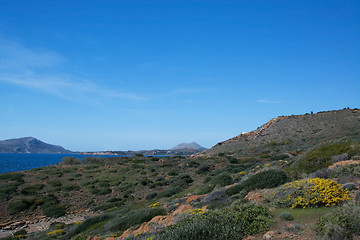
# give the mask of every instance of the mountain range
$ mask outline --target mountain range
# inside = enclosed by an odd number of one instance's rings
[[[43,142],[33,137],[24,137],[22,138],[12,139],[0,141],[0,153],[71,153],[71,151],[67,150],[60,146],[53,145],[46,143]]]
[[[45,143],[33,137],[22,137],[24,138],[11,139],[0,141],[0,153],[70,153],[72,152],[63,148],[63,147]],[[80,154],[84,154],[88,155],[92,154],[97,155],[133,155],[137,154],[148,155],[190,155],[201,151],[207,149],[194,142],[190,143],[182,143],[168,150],[154,149],[155,150],[125,151],[110,151],[88,152],[80,152]]]

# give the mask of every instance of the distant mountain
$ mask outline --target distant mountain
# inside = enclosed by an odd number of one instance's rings
[[[303,151],[311,148],[319,143],[334,139],[347,138],[360,141],[360,109],[348,109],[319,112],[315,114],[311,113],[300,115],[282,116],[272,119],[268,122],[257,129],[253,131],[241,134],[225,141],[220,142],[213,147],[198,154],[199,155],[215,155],[225,153],[229,153],[236,157],[245,156],[251,156],[259,154],[268,155],[278,153],[296,151]]]
[[[12,139],[0,141],[0,153],[69,153],[72,151],[67,150],[60,146],[53,145],[46,143],[43,142],[35,138],[31,137],[26,137],[22,138]]]
[[[191,143],[182,143],[170,149],[171,150],[190,149],[192,149],[201,151],[207,149],[194,142]]]

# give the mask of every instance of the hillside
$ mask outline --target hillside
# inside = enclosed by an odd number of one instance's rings
[[[344,109],[341,110],[321,112],[314,114],[283,116],[278,117],[271,120],[257,129],[248,133],[241,134],[226,141],[220,142],[210,149],[203,151],[201,155],[215,155],[221,153],[230,153],[236,156],[245,156],[263,153],[269,153],[299,151],[306,150],[321,142],[327,141],[333,139],[338,139],[345,136],[351,138],[360,139],[360,109]]]
[[[199,151],[207,149],[201,146],[197,143],[195,142],[191,142],[193,143],[182,143],[170,149],[171,150],[189,149],[199,150]]]
[[[22,138],[12,139],[0,141],[0,153],[69,153],[72,151],[67,150],[60,146],[53,145],[46,143],[43,142],[35,138],[31,137],[26,137]]]
[[[356,108],[320,113],[276,118],[252,132],[235,137],[197,155],[164,157],[144,156],[140,154],[129,157],[87,157],[81,160],[66,156],[60,164],[20,172],[0,174],[0,236],[8,240],[19,239],[114,240],[126,240],[239,239],[360,239],[360,230],[357,226],[360,221],[360,159],[359,112]]]

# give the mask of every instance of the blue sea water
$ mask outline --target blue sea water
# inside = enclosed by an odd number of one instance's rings
[[[73,156],[77,158],[82,159],[88,156],[98,156],[96,155],[91,155],[69,154],[45,154],[23,153],[0,153],[0,174],[3,173],[18,171],[27,170],[34,168],[42,167],[44,166],[57,164],[57,163],[61,162],[62,158],[68,156]],[[105,157],[111,157],[106,155]]]

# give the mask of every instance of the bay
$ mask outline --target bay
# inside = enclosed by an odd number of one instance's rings
[[[69,157],[73,156],[73,157],[81,159],[85,158],[89,156],[100,156],[98,155],[92,155],[70,154],[52,154],[38,153],[40,154],[32,153],[0,153],[0,174],[4,173],[17,171],[28,170],[45,166],[49,165],[53,165],[61,162],[63,157]],[[106,158],[111,157],[111,155],[100,155]],[[120,155],[115,155],[118,156]]]

